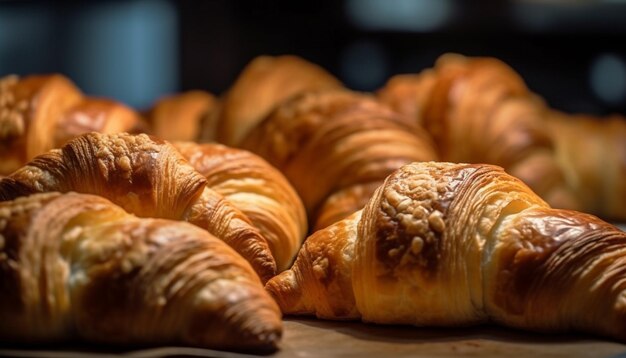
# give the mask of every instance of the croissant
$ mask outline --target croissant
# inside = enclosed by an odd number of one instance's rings
[[[266,240],[243,213],[220,195],[206,185],[207,180],[184,160],[181,154],[169,143],[146,135],[112,134],[102,134],[93,132],[73,139],[60,149],[53,150],[38,157],[0,182],[0,200],[10,200],[35,193],[56,191],[61,192],[75,191],[104,197],[131,213],[141,217],[162,218],[187,221],[203,228],[227,243],[248,260],[264,282],[276,273],[276,265]]]
[[[85,97],[73,83],[62,75],[34,75],[21,78],[14,76],[8,76],[0,79],[0,174],[8,174],[17,169],[36,156],[63,145],[66,141],[78,135],[93,131],[106,133],[131,132],[138,132],[147,130],[139,116],[131,109],[121,104],[104,99]]]
[[[207,92],[195,90],[179,94],[165,97],[158,100],[146,114],[147,120],[151,127],[151,133],[160,138],[170,141],[197,141],[200,139],[201,131],[204,126],[211,126],[210,123],[203,122],[212,116],[210,115],[217,105],[216,97]]]
[[[373,97],[344,90],[327,90],[318,92],[309,92],[282,103],[273,112],[251,131],[241,144],[242,148],[255,152],[284,173],[302,199],[310,219],[316,229],[322,228],[361,209],[373,192],[391,172],[405,164],[416,161],[429,161],[437,158],[430,138],[419,128],[377,101]]]
[[[578,212],[551,208],[522,182],[496,166],[428,162],[408,164],[390,175],[364,208],[350,217],[315,233],[306,240],[293,266],[268,282],[265,287],[277,301],[284,314],[309,314],[328,319],[360,319],[367,322],[424,326],[457,326],[491,322],[522,329],[551,332],[576,330],[626,341],[626,307],[624,299],[626,292],[626,233],[594,216]]]
[[[582,139],[586,144],[594,141],[598,144],[578,145],[579,137],[574,136],[576,129],[569,130],[551,122],[563,122],[552,118],[564,116],[553,111],[527,88],[520,76],[504,63],[492,58],[468,58],[447,53],[438,60],[435,67],[417,75],[400,75],[392,78],[378,94],[379,99],[423,125],[433,137],[442,160],[456,162],[488,163],[501,166],[508,172],[520,178],[553,206],[589,212],[609,219],[626,220],[626,211],[623,206],[626,191],[623,187],[626,171],[623,144],[626,139],[624,130],[614,133],[610,131],[621,126],[618,120],[598,122],[595,127],[605,127],[593,131],[592,139]],[[606,153],[593,169],[587,169],[570,158],[578,158],[591,146]]]
[[[563,172],[568,184],[576,194],[586,211],[611,219],[626,221],[626,118],[615,115],[605,118],[600,118],[583,115],[575,116],[553,111],[547,119],[546,124],[555,143],[556,160]]]
[[[282,332],[280,312],[248,263],[229,247],[207,232],[189,224],[160,219],[137,218],[102,197],[82,194],[44,193],[0,203],[0,285],[3,293],[0,297],[0,341],[38,343],[81,339],[91,342],[114,344],[181,344],[224,349],[275,349]]]
[[[307,232],[306,212],[299,197],[287,180],[280,172],[261,158],[247,151],[216,144],[198,144],[190,142],[173,142],[174,146],[189,162],[195,169],[207,179],[207,185],[220,194],[244,213],[267,240],[273,256],[275,258],[278,271],[282,271],[288,268],[294,259]]]
[[[318,66],[294,56],[259,56],[249,63],[239,76],[236,81],[223,97],[221,103],[216,112],[216,135],[204,130],[203,138],[216,138],[218,142],[231,146],[237,146],[246,135],[253,128],[278,104],[298,94],[306,91],[338,88],[342,87],[341,83],[331,75]]]
[[[376,94],[379,100],[398,112],[403,114],[414,120],[420,125],[424,126],[422,112],[425,108],[431,92],[438,79],[433,69],[426,69],[416,74],[407,74],[395,75],[388,80],[384,87],[379,90]]]

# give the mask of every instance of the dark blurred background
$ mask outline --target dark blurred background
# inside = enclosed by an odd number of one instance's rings
[[[531,0],[522,1],[394,0],[278,1],[199,1],[135,0],[86,2],[70,1],[0,1],[0,75],[58,72],[68,75],[88,94],[115,98],[137,108],[145,108],[162,95],[189,89],[203,89],[219,94],[226,90],[248,61],[260,54],[296,54],[321,65],[355,90],[376,90],[393,74],[415,72],[432,66],[436,58],[447,51],[468,55],[495,56],[507,62],[521,74],[532,89],[546,99],[551,106],[570,112],[585,112],[599,114],[626,113],[626,1],[612,0],[597,1]]]

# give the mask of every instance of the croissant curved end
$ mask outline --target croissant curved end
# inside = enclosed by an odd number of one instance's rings
[[[266,283],[265,288],[266,290],[278,304],[282,312],[286,314],[301,312],[301,306],[298,304],[303,293],[300,285],[293,270],[286,270],[273,278]]]

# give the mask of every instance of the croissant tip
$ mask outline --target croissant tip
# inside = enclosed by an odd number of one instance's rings
[[[260,334],[256,337],[256,341],[254,345],[260,350],[275,351],[279,348],[279,343],[283,333],[279,330],[273,330],[275,331],[264,332]]]
[[[279,315],[275,316],[278,312],[272,314],[273,318],[262,321],[262,323],[257,321],[253,327],[244,328],[238,335],[240,338],[239,340],[231,341],[228,348],[238,350],[248,351],[256,353],[272,353],[279,349],[279,344],[282,337],[282,321]]]
[[[299,296],[299,286],[296,281],[295,276],[292,270],[286,270],[281,273],[270,280],[265,285],[265,289],[278,305],[282,313],[290,313],[292,305],[289,303],[294,300],[298,300]]]
[[[272,260],[267,260],[262,263],[257,265],[253,265],[253,267],[261,281],[263,285],[264,285],[274,277],[277,275],[277,270],[275,262]]]

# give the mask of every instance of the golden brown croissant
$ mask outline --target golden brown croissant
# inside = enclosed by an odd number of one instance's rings
[[[294,56],[280,56],[276,57],[260,56],[251,61],[225,95],[217,111],[217,133],[216,137],[219,142],[232,146],[237,146],[250,130],[256,126],[275,106],[293,96],[306,91],[338,88],[342,87],[341,83],[323,69],[316,65]],[[205,131],[203,138],[210,138],[214,136]]]
[[[427,69],[417,74],[410,74],[396,75],[390,78],[383,88],[378,91],[377,95],[380,101],[388,105],[399,113],[406,115],[416,121],[418,124],[423,126],[422,122],[423,118],[422,112],[424,109],[434,86],[437,81],[437,77],[434,69]]]
[[[250,222],[246,216],[231,203],[206,185],[207,180],[190,166],[177,150],[167,142],[146,135],[112,134],[107,135],[93,132],[73,139],[60,149],[54,150],[37,157],[31,162],[0,181],[0,200],[9,200],[34,193],[55,191],[64,192],[73,191],[103,196],[131,213],[141,217],[163,218],[188,221],[207,230],[227,243],[248,260],[264,282],[276,273],[276,265],[266,240]]]
[[[224,349],[274,349],[282,331],[279,309],[263,288],[257,276],[248,263],[229,247],[205,231],[187,223],[158,219],[139,219],[101,197],[82,194],[45,193],[0,203],[0,289],[0,341],[32,343],[53,342],[81,339],[91,342],[114,344],[181,344]]]
[[[583,210],[585,206],[568,185],[555,157],[555,146],[545,122],[550,112],[543,102],[529,91],[521,78],[508,66],[495,58],[468,58],[448,53],[437,60],[435,68],[419,75],[402,75],[391,79],[378,96],[398,110],[410,115],[433,136],[442,160],[451,162],[488,163],[503,167],[506,171],[520,178],[538,194],[552,205],[558,207]]]
[[[616,115],[605,118],[598,118],[580,115],[574,116],[552,111],[546,123],[554,140],[556,149],[556,159],[565,176],[567,182],[586,211],[614,220],[626,221],[626,118]]]
[[[217,144],[198,144],[190,142],[174,142],[174,146],[200,174],[206,177],[208,186],[223,196],[241,210],[260,231],[267,240],[272,253],[276,261],[278,271],[283,271],[289,267],[298,251],[307,231],[306,213],[300,198],[283,175],[263,159],[245,150],[236,149]]]
[[[211,126],[210,123],[203,122],[213,117],[210,115],[217,105],[217,101],[215,97],[209,93],[203,91],[195,90],[162,98],[156,102],[146,115],[148,121],[151,127],[151,133],[156,136],[169,141],[197,141],[200,139],[201,129],[205,126]]]
[[[377,186],[394,170],[410,162],[435,160],[436,156],[429,137],[420,129],[375,100],[373,97],[344,90],[310,92],[297,97],[282,104],[260,124],[251,131],[249,136],[241,143],[243,147],[260,155],[284,173],[299,194],[303,201],[311,222],[315,222],[315,228],[321,228],[345,217],[362,208]]]
[[[8,76],[0,79],[0,174],[9,174],[36,156],[63,145],[66,141],[78,135],[92,131],[111,133],[130,131],[138,132],[146,129],[140,117],[128,107],[110,100],[84,97],[78,88],[63,75],[34,75],[21,78],[14,76]]]
[[[271,279],[265,286],[286,314],[311,314],[330,319],[361,319],[366,322],[428,326],[445,326],[477,324],[489,321],[508,326],[537,331],[581,331],[626,340],[626,255],[626,233],[589,214],[551,208],[518,179],[494,166],[429,162],[406,165],[388,177],[363,210],[350,217],[314,234],[307,239],[292,268]]]
[[[626,198],[626,175],[623,144],[626,139],[625,131],[609,132],[625,125],[616,120],[591,126],[593,134],[582,140],[585,144],[578,145],[579,138],[573,135],[580,126],[573,124],[572,129],[553,130],[561,121],[551,119],[563,115],[554,113],[539,98],[529,91],[518,74],[505,64],[493,58],[470,58],[449,54],[441,57],[434,68],[417,75],[402,75],[392,78],[378,94],[380,99],[402,113],[412,116],[419,123],[435,138],[442,160],[456,162],[489,163],[501,166],[508,172],[520,178],[553,206],[585,211],[611,219],[626,220],[626,211],[623,206]],[[592,147],[606,152],[593,170],[571,160]],[[591,164],[590,160],[582,161]]]

